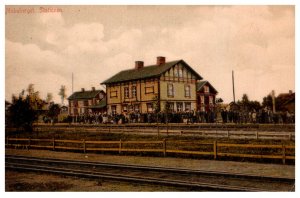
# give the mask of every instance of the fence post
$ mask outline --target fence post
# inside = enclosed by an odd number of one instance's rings
[[[217,141],[214,141],[214,148],[213,146],[214,154],[214,158],[216,161],[217,157]]]
[[[282,145],[282,161],[284,165],[286,162],[286,149],[285,145]]]
[[[120,138],[119,147],[119,154],[121,154],[122,144],[122,140]]]
[[[53,152],[55,149],[55,138],[53,136]]]
[[[163,139],[163,152],[165,158],[166,156],[166,139]]]
[[[83,147],[84,151],[83,149],[84,153],[86,153],[86,143],[84,138],[83,141]]]

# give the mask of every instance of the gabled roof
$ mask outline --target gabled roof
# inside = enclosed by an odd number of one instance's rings
[[[204,87],[203,86],[207,84],[210,88],[211,89],[216,93],[218,93],[218,91],[207,81],[201,81],[197,82],[197,91],[202,91],[200,90]]]
[[[168,70],[175,65],[179,63],[183,63],[186,67],[188,67],[197,78],[199,81],[203,78],[186,63],[182,60],[174,60],[176,61],[167,62],[164,64],[158,66],[158,65],[145,66],[145,67],[139,69],[135,69],[125,70],[121,71],[115,75],[101,83],[102,84],[108,84],[112,83],[129,81],[134,80],[143,79],[153,77],[158,77],[166,71]]]
[[[102,90],[93,90],[89,91],[81,91],[75,92],[69,97],[68,98],[69,100],[80,99],[90,99],[95,97],[101,92],[105,92]]]

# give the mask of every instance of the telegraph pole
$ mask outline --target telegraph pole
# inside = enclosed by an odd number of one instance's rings
[[[73,76],[73,71],[72,73],[72,95],[74,93],[73,90],[73,85],[74,81]]]
[[[272,99],[273,109],[273,113],[277,112],[276,111],[275,106],[275,92],[276,91],[272,90]]]

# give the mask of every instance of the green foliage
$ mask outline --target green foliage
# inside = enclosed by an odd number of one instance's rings
[[[58,104],[53,104],[51,105],[50,105],[47,115],[49,117],[53,119],[57,119],[57,115],[58,116],[60,112],[60,108]]]
[[[64,103],[64,101],[66,97],[66,87],[63,85],[62,84],[60,90],[58,94],[61,98],[62,102],[63,105]]]
[[[236,103],[241,107],[243,108],[241,109],[248,111],[252,111],[254,108],[256,111],[259,110],[261,108],[261,104],[257,101],[253,101],[249,100],[249,98],[247,94],[243,94],[241,102],[240,100]]]
[[[9,120],[8,118],[10,124],[15,127],[22,128],[26,131],[32,131],[32,126],[33,122],[37,119],[37,114],[35,110],[32,107],[30,99],[30,98],[29,94],[25,99],[20,95],[19,97],[13,97],[12,105],[10,106],[9,111],[9,116],[10,114]]]

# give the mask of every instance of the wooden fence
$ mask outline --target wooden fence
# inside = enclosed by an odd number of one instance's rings
[[[196,129],[198,128],[191,129],[187,128],[177,129],[168,129],[165,127],[158,126],[157,128],[153,127],[137,126],[139,127],[119,126],[109,126],[104,127],[95,127],[81,126],[73,127],[75,126],[65,127],[56,126],[54,127],[37,127],[34,129],[38,132],[47,132],[51,131],[56,132],[87,132],[94,133],[92,132],[107,133],[115,133],[138,134],[169,135],[192,136],[196,137],[215,138],[238,139],[246,139],[267,140],[265,139],[272,140],[295,140],[295,132],[266,131],[259,131],[251,129],[247,131],[236,129],[233,130],[229,128],[223,128],[223,130],[219,129],[218,130],[214,129]]]
[[[264,159],[282,159],[283,164],[285,164],[287,160],[295,160],[295,146],[285,145],[270,145],[248,144],[234,144],[222,143],[215,141],[211,143],[205,143],[197,142],[197,144],[208,147],[210,151],[204,150],[197,150],[197,151],[167,148],[168,146],[179,142],[181,144],[191,144],[191,141],[186,141],[166,140],[166,139],[155,141],[125,141],[121,140],[117,141],[107,141],[77,140],[47,139],[19,138],[14,138],[6,137],[6,147],[22,148],[27,149],[36,148],[40,149],[61,150],[72,150],[81,151],[85,153],[88,151],[106,151],[117,152],[120,154],[123,152],[147,152],[162,153],[164,157],[169,153],[182,154],[199,155],[212,156],[215,160],[219,157],[232,157]],[[241,151],[249,149],[272,149],[273,153],[261,154],[254,154],[230,152],[223,152],[224,148],[226,149],[235,148],[235,150]],[[145,148],[145,145],[151,145],[151,148]],[[129,145],[135,145],[135,148],[130,148]],[[274,153],[274,149],[280,150]],[[104,145],[109,147],[102,146]]]

